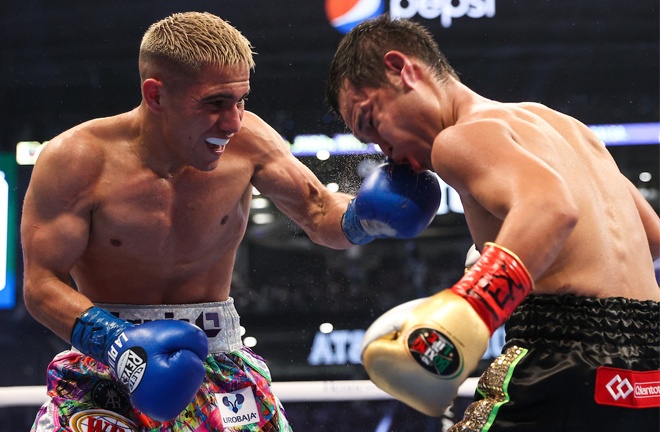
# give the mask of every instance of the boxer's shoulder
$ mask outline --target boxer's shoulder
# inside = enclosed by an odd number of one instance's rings
[[[66,160],[68,165],[77,163],[82,168],[86,166],[100,168],[108,156],[121,152],[122,148],[126,149],[125,145],[118,145],[130,143],[132,135],[136,135],[127,114],[117,116],[93,119],[76,126],[63,132],[47,142],[40,154],[39,159],[47,160],[51,163],[60,163],[61,159]]]
[[[240,142],[240,148],[249,151],[259,150],[260,148],[277,147],[288,150],[286,143],[282,136],[271,126],[255,113],[245,110],[242,122],[241,129],[232,140]],[[228,148],[235,151],[238,146],[232,146]]]

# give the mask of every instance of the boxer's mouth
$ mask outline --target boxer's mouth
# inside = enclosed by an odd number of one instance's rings
[[[214,146],[223,147],[229,142],[229,138],[223,138],[211,137],[206,139],[207,143]]]
[[[213,152],[220,155],[224,152],[225,147],[229,141],[229,138],[224,138],[210,137],[205,140],[209,149]]]

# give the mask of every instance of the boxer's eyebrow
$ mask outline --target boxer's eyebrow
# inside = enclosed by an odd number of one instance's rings
[[[229,92],[220,92],[206,96],[201,99],[202,102],[206,102],[224,100],[232,100],[236,99],[236,94]],[[249,90],[239,97],[238,96],[238,100],[243,100],[249,95],[250,91]]]
[[[363,138],[363,127],[364,127],[363,123],[365,115],[365,110],[362,108],[360,108],[357,113],[356,118],[356,127],[353,131],[353,135],[361,141],[364,142],[366,141]]]

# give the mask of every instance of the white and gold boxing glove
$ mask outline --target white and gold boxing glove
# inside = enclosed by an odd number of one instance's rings
[[[430,297],[405,303],[387,312],[375,321],[366,332],[362,347],[362,361],[371,380],[380,388],[402,402],[427,415],[436,417],[442,415],[455,398],[459,387],[476,368],[487,348],[490,336],[500,326],[532,289],[531,277],[518,258],[512,253],[492,243],[487,243],[481,255],[456,285]]]

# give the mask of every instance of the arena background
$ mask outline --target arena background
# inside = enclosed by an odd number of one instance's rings
[[[368,149],[351,153],[335,147],[326,161],[304,151],[321,137],[347,133],[344,128],[328,111],[323,96],[327,67],[342,34],[331,26],[322,0],[113,1],[107,2],[4,0],[0,5],[0,166],[8,183],[7,284],[0,292],[0,386],[45,385],[45,369],[52,356],[68,346],[31,318],[22,304],[20,240],[17,233],[22,200],[32,167],[16,163],[17,142],[41,143],[81,121],[133,109],[140,101],[137,61],[138,42],[149,24],[179,10],[210,11],[230,21],[251,40],[258,54],[247,107],[269,122],[287,139],[324,183],[336,183],[341,191],[356,192],[363,168],[383,157]],[[643,123],[644,136],[627,133],[626,126],[602,126],[600,130],[624,173],[637,185],[658,212],[659,207],[658,82],[659,22],[657,1],[583,0],[454,0],[444,13],[415,14],[413,18],[428,26],[464,83],[488,98],[504,101],[538,101],[592,125],[623,125]],[[398,303],[437,292],[460,278],[464,256],[471,242],[459,207],[445,188],[445,208],[417,240],[384,240],[345,252],[319,248],[266,201],[259,200],[238,258],[232,292],[248,336],[256,340],[255,350],[266,358],[276,381],[367,379],[356,354],[362,332],[378,315]],[[285,405],[297,431],[441,431],[442,420],[428,418],[392,400],[292,403]],[[38,407],[0,407],[0,431],[27,431]],[[385,0],[381,6],[387,11],[446,1]],[[492,16],[473,18],[459,11],[468,5],[473,10],[493,10]],[[332,323],[334,332],[319,332],[321,323]]]

